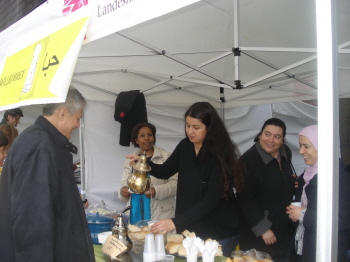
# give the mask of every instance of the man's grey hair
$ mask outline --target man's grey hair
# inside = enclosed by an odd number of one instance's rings
[[[86,100],[78,90],[72,86],[70,86],[70,87],[67,94],[66,101],[63,103],[58,103],[44,104],[43,107],[42,112],[43,116],[51,116],[58,109],[62,107],[66,107],[71,115],[75,113],[79,110],[85,108],[86,104]]]

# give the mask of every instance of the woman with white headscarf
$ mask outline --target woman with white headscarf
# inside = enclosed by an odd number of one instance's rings
[[[291,205],[287,207],[287,213],[292,221],[299,222],[295,237],[295,248],[300,260],[310,262],[316,261],[316,250],[317,218],[317,196],[318,150],[318,131],[317,124],[303,128],[299,134],[299,142],[300,148],[299,152],[303,157],[307,167],[303,174],[298,179],[298,187],[296,195],[296,199],[301,201],[301,208]],[[350,176],[340,163],[339,172],[339,205],[338,258],[337,262],[347,262],[347,237],[350,218]]]

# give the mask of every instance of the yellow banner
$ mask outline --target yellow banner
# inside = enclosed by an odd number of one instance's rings
[[[63,59],[69,59],[66,55],[85,24],[88,18],[85,17],[61,29],[25,48],[12,56],[6,57],[6,61],[3,70],[0,75],[0,92],[1,96],[0,103],[0,107],[5,105],[14,104],[21,101],[53,97],[58,96],[48,90],[52,80],[56,73],[60,69]]]

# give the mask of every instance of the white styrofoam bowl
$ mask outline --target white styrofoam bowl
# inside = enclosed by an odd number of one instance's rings
[[[99,233],[98,236],[98,242],[102,244],[104,244],[104,243],[110,234],[111,235],[112,235],[112,231],[107,231],[105,232]]]

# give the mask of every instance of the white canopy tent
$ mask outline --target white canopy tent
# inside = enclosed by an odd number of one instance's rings
[[[226,107],[312,99],[317,98],[316,35],[315,1],[239,1],[236,7],[234,0],[219,0],[217,1],[201,1],[165,15],[83,45],[73,77],[73,83],[87,94],[89,99],[104,101],[113,101],[119,92],[134,89],[139,89],[144,92],[148,103],[187,105],[199,100],[209,100],[218,107],[224,94]],[[349,59],[346,48],[350,37],[347,13],[350,9],[348,1],[338,0],[338,38],[340,54],[339,61],[339,93],[341,97],[349,97],[348,82]],[[244,89],[234,89],[242,85]]]

